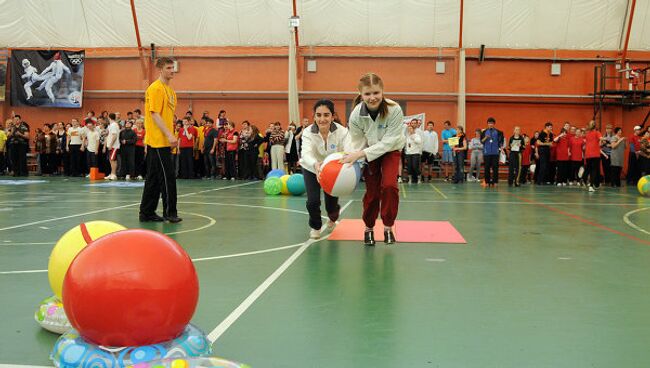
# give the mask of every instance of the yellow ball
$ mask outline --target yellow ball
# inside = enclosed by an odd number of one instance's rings
[[[650,175],[646,175],[646,176],[640,178],[637,184],[637,188],[639,192],[642,196],[650,197]]]
[[[284,175],[280,177],[282,184],[281,193],[287,195],[289,194],[289,191],[287,186],[287,182],[290,177],[290,175]]]
[[[78,253],[89,243],[105,235],[127,229],[123,226],[109,221],[91,221],[80,225],[73,228],[64,234],[55,245],[50,256],[48,266],[48,277],[51,288],[59,300],[63,300],[62,295],[62,287],[64,278],[71,263]]]

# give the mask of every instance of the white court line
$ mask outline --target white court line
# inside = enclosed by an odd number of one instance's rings
[[[291,245],[261,250],[233,254],[218,256],[198,258],[191,260],[195,262],[223,259],[260,254],[273,252],[297,247],[305,243],[299,243]],[[178,202],[182,204],[190,204],[194,203],[201,204],[218,205],[242,207],[248,207],[259,208],[289,212],[294,212],[302,214],[308,214],[308,212],[279,208],[260,206],[254,206],[231,204],[192,202]],[[210,219],[210,223],[201,227],[177,232],[165,233],[166,235],[170,235],[191,232],[201,230],[214,225],[216,220],[208,216],[186,212],[180,212]],[[0,275],[37,273],[43,273],[49,270],[26,270],[24,271],[0,271]],[[56,244],[54,243],[11,243],[5,240],[5,244],[0,244],[0,245],[39,244]],[[341,210],[341,213],[354,201],[350,200]],[[326,219],[328,217],[323,216],[321,216]]]
[[[98,210],[72,215],[37,221],[24,224],[10,226],[8,227],[0,228],[0,231],[4,231],[19,228],[51,222],[61,220],[78,217],[100,213],[110,211],[117,209],[132,207],[140,204],[140,202],[135,202],[135,203]],[[202,191],[184,194],[176,197],[178,198],[185,197],[197,194],[228,189],[242,186],[251,185],[257,182],[248,182],[250,183],[245,183],[206,190]]]
[[[644,233],[650,235],[650,231],[648,231],[640,227],[632,222],[629,218],[629,216],[642,211],[649,210],[650,208],[650,207],[644,207],[646,208],[642,208],[631,211],[625,214],[623,217],[624,222],[629,226],[636,230]]]
[[[16,243],[9,241],[4,241],[1,245],[5,245],[9,246],[14,245],[53,245],[57,243],[53,242],[22,242]]]
[[[180,231],[165,233],[163,234],[168,235],[174,235],[192,232],[203,230],[216,224],[216,220],[213,218],[206,215],[199,214],[195,213],[179,211],[180,214],[186,214],[193,215],[195,216],[204,218],[209,220],[208,224],[197,228]]]
[[[228,206],[248,208],[253,208],[273,210],[303,214],[309,215],[310,214],[306,211],[274,207],[262,206],[255,205],[233,204],[227,203],[205,202],[190,202],[184,201],[178,203],[183,204],[207,205]],[[325,216],[321,216],[322,218],[327,219],[329,218]]]
[[[300,246],[304,244],[304,243],[299,243],[290,245],[267,249],[255,251],[245,252],[240,253],[209,257],[195,258],[191,260],[194,262],[198,262],[231,258],[246,256],[268,253],[288,249],[295,248]],[[44,273],[49,271],[47,270],[28,270],[24,271],[4,271],[0,272],[0,275],[5,274],[19,274],[40,273]]]
[[[197,228],[184,230],[175,232],[163,233],[166,235],[173,235],[186,233],[203,230],[204,229],[212,226],[216,224],[216,219],[205,215],[194,213],[189,212],[179,211],[179,213],[184,214],[194,215],[195,216],[204,218],[209,220],[208,224]],[[10,241],[4,241],[4,243],[0,243],[0,245],[10,246],[13,245],[53,245],[57,243],[53,242],[32,242],[14,243]]]
[[[222,259],[238,257],[245,256],[260,254],[273,252],[298,247],[304,244],[304,243],[299,243],[291,245],[261,250],[232,254],[220,256],[209,257],[197,258],[191,260],[194,262],[198,262],[205,261]]]
[[[20,274],[39,273],[45,273],[49,271],[46,269],[44,270],[34,270],[16,271],[4,271],[0,272],[0,274]]]
[[[316,240],[309,239],[297,250],[277,269],[261,284],[234,310],[217,326],[208,335],[208,340],[213,344],[233,323],[237,321],[246,310],[295,262],[295,261],[311,244],[328,239],[329,237],[329,233],[327,236]],[[340,213],[342,214],[353,201],[350,200],[342,207]]]
[[[400,203],[439,203],[452,204],[456,203],[473,204],[504,204],[527,205],[534,205],[536,204],[531,202],[517,201],[470,201],[448,200],[400,200]],[[638,203],[596,203],[574,202],[544,202],[544,204],[551,205],[573,205],[596,206],[638,206]]]

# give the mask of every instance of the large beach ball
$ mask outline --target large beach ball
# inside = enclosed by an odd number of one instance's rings
[[[107,221],[90,221],[92,222],[83,223],[73,228],[64,234],[58,241],[51,252],[48,265],[48,279],[53,292],[59,300],[62,300],[62,287],[65,276],[70,264],[80,251],[90,243],[104,235],[127,229],[119,224]]]
[[[279,178],[286,174],[285,173],[284,170],[280,169],[273,169],[267,173],[266,178],[274,177],[278,177]]]
[[[328,155],[321,167],[319,178],[321,186],[325,192],[335,197],[339,197],[349,195],[353,193],[361,178],[361,169],[358,162],[351,164],[342,164],[338,161],[344,156],[344,152],[339,152]]]
[[[158,232],[141,229],[132,229],[106,235],[81,251],[70,266],[63,285],[64,308],[71,324],[86,341],[103,346],[136,346],[156,344],[176,338],[183,332],[192,317],[196,307],[199,293],[198,280],[193,263],[181,246],[172,239]]]
[[[287,186],[287,182],[290,177],[290,175],[282,175],[284,176],[280,177],[282,184],[281,190],[281,194],[289,194],[289,192]]]
[[[290,193],[295,196],[299,196],[305,193],[305,185],[304,178],[302,174],[292,174],[287,181],[287,188]]]
[[[264,190],[267,195],[277,195],[281,193],[282,187],[282,182],[280,178],[278,177],[268,177],[264,182]]]
[[[639,192],[642,196],[649,197],[650,197],[650,175],[647,175],[640,178],[637,184],[637,188]]]

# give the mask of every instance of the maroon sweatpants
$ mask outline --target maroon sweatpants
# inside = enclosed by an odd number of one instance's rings
[[[393,151],[387,153],[373,161],[369,162],[364,171],[364,178],[366,186],[366,192],[363,199],[363,219],[366,227],[373,228],[380,212],[384,226],[393,226],[398,213],[399,201],[399,192],[397,181],[401,151]]]

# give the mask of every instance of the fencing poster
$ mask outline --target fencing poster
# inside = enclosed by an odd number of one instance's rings
[[[61,108],[78,108],[82,107],[83,84],[85,51],[43,50],[11,50],[11,80],[10,89],[12,106],[56,107]]]

